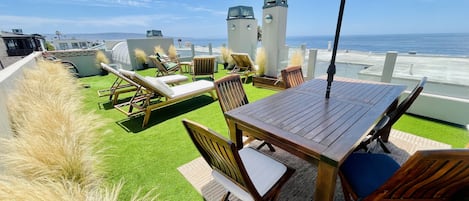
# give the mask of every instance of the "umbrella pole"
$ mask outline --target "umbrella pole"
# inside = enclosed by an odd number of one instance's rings
[[[336,69],[335,62],[338,45],[340,35],[340,31],[341,27],[343,14],[346,0],[341,0],[338,19],[337,24],[336,30],[332,55],[331,61],[327,71],[328,76],[327,81],[326,95],[326,99],[329,99],[330,95],[330,91]]]

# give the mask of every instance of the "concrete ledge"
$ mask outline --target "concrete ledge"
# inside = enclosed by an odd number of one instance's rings
[[[465,99],[455,98],[424,93],[422,93],[415,101],[413,105],[409,109],[407,112],[448,122],[449,122],[461,125],[465,125],[469,124],[469,100]],[[406,97],[409,92],[404,92],[407,94],[402,97]]]
[[[0,71],[0,132],[0,137],[5,138],[11,137],[13,134],[9,122],[9,116],[7,107],[8,95],[10,92],[16,88],[16,84],[19,79],[23,78],[23,70],[26,68],[32,68],[36,66],[36,57],[41,56],[41,52],[34,52],[13,64],[4,69]]]

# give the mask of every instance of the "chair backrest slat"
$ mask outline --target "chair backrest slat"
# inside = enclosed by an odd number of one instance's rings
[[[402,101],[396,109],[389,114],[390,119],[389,123],[392,125],[406,112],[419,95],[423,90],[425,84],[427,80],[427,77],[423,77],[420,81],[407,97]]]
[[[215,89],[218,97],[219,102],[223,112],[226,112],[239,107],[245,105],[249,103],[247,96],[245,92],[239,75],[233,74],[234,75],[229,75],[219,79],[214,82]]]
[[[194,57],[193,62],[193,72],[194,76],[205,75],[209,75],[213,76],[214,72],[215,61],[215,57]]]
[[[465,149],[452,149],[448,150],[432,150],[418,151],[407,160],[402,166],[386,183],[364,200],[375,200],[377,196],[383,199],[396,200],[428,199],[437,200],[448,200],[456,192],[462,189],[469,187],[469,150]]]
[[[248,175],[237,150],[235,144],[210,129],[194,122],[187,120],[183,120],[183,123],[188,133],[198,150],[206,161],[211,167],[214,170],[232,180],[232,181],[236,183],[242,188],[249,192],[248,187],[252,190],[254,186]]]
[[[250,71],[254,66],[254,64],[252,60],[249,55],[250,54],[244,53],[232,53],[231,56],[232,57],[234,62],[236,66],[240,67],[249,68]]]
[[[293,66],[285,68],[281,72],[282,78],[285,84],[285,88],[290,88],[295,87],[303,83],[304,81],[304,79],[302,71],[301,66]]]

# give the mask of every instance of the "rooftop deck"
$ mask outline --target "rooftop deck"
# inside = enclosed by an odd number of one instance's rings
[[[114,109],[111,105],[107,97],[98,98],[96,92],[97,90],[109,87],[115,78],[112,74],[105,76],[93,76],[79,79],[80,83],[89,87],[81,90],[85,98],[85,110],[99,114],[105,123],[100,131],[108,134],[103,139],[103,146],[108,147],[104,153],[107,157],[105,167],[109,183],[116,183],[122,179],[126,182],[120,198],[124,200],[130,198],[140,187],[144,193],[155,187],[161,200],[203,200],[197,191],[180,173],[177,168],[197,158],[199,154],[188,137],[182,125],[181,121],[184,117],[198,122],[228,137],[226,123],[218,103],[208,96],[202,96],[160,109],[154,110],[147,128],[142,129],[141,124],[143,116],[129,118]],[[409,132],[420,134],[427,132],[435,132],[426,136],[436,139],[456,138],[457,143],[449,143],[460,148],[469,141],[465,130],[442,124],[412,117],[409,121],[397,122]],[[249,83],[244,85],[245,89],[250,101],[253,102],[277,92],[271,90],[256,88]],[[156,69],[151,68],[143,71],[137,71],[143,75],[153,76]],[[6,85],[2,85],[1,91],[5,93],[13,81],[9,81]],[[221,70],[215,75],[216,79],[226,75],[226,70]],[[29,67],[33,64],[26,63],[22,64]],[[11,73],[11,69],[7,69],[6,73]],[[18,71],[12,75],[18,77]],[[0,108],[3,112],[6,108]],[[5,78],[0,76],[1,81]]]

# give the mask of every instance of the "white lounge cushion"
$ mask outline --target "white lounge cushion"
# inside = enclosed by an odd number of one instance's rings
[[[161,80],[157,79],[153,80],[153,82],[145,78],[143,78],[147,83],[147,84],[151,86],[155,89],[159,91],[163,95],[167,97],[172,97],[174,95],[174,91],[171,88],[171,87]]]
[[[168,84],[173,84],[186,81],[188,80],[188,77],[183,75],[175,74],[177,75],[169,75],[160,77],[156,77],[146,76],[145,78],[150,81],[153,82],[157,79],[162,81]]]
[[[158,79],[148,79],[133,71],[123,70],[124,69],[119,69],[119,72],[126,76],[131,77],[131,79],[139,80],[149,86],[157,90],[164,95],[168,97],[171,97],[174,93],[170,86],[169,86],[165,83],[162,81]]]
[[[119,69],[118,71],[122,74],[126,76],[131,78],[135,76],[136,73],[133,71],[131,71],[123,69]]]
[[[287,170],[286,166],[279,162],[251,148],[244,148],[239,151],[240,156],[250,178],[260,195],[263,196],[281,177]],[[216,171],[212,171],[212,175],[216,181],[226,188],[230,192],[240,199],[244,201],[249,201],[253,200],[252,196],[223,175]]]
[[[172,98],[176,98],[192,94],[198,94],[201,92],[209,90],[214,88],[213,82],[205,80],[201,80],[197,81],[185,84],[179,85],[170,88],[172,89],[174,93],[171,97]]]

